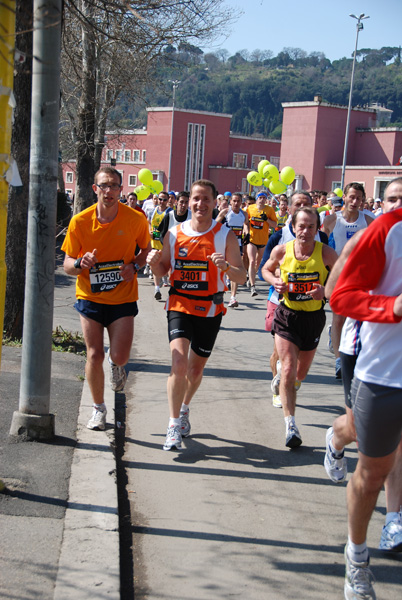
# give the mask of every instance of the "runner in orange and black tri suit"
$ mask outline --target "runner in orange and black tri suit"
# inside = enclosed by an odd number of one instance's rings
[[[225,273],[233,280],[243,284],[247,276],[242,264],[238,243],[234,234],[227,227],[215,222],[212,218],[212,212],[215,205],[216,191],[214,184],[207,180],[199,180],[192,185],[189,204],[191,212],[191,220],[186,221],[169,230],[165,237],[162,251],[152,250],[147,258],[147,262],[156,276],[160,277],[171,271],[169,297],[166,305],[170,346],[172,357],[172,365],[167,384],[170,418],[163,450],[182,449],[182,438],[190,434],[189,405],[201,382],[205,365],[212,351],[220,326],[222,317],[226,311],[224,304],[224,292],[226,288],[224,280]]]
[[[247,251],[249,259],[249,276],[251,296],[259,295],[255,288],[255,277],[264,252],[265,247],[268,241],[270,227],[275,228],[277,224],[277,218],[273,208],[265,204],[267,197],[266,192],[260,192],[257,196],[256,204],[249,206],[247,209],[250,225],[250,242],[247,247]]]

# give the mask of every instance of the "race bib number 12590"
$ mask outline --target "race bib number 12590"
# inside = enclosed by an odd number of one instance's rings
[[[112,290],[123,280],[120,273],[119,267],[125,263],[122,259],[118,261],[114,261],[98,263],[89,270],[90,276],[91,292],[96,293],[103,292]]]

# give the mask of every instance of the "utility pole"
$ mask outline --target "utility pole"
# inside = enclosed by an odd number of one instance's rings
[[[358,41],[359,32],[363,29],[363,24],[361,21],[370,17],[362,13],[359,17],[353,14],[348,15],[357,20],[356,29],[356,35],[355,48],[353,58],[352,71],[347,115],[347,119],[345,137],[343,158],[341,176],[341,189],[344,190],[345,171],[346,167],[348,144],[349,136],[350,120],[352,104],[352,100],[354,81],[355,66],[356,60]]]
[[[52,339],[54,289],[55,243],[57,202],[58,148],[59,105],[60,101],[60,59],[62,0],[34,0],[32,84],[32,99],[29,197],[24,319],[19,408],[13,415],[10,434],[23,436],[29,439],[48,439],[54,436],[54,415],[50,414],[51,351]]]
[[[169,80],[169,82],[173,84],[173,89],[172,112],[171,130],[170,147],[169,164],[168,183],[168,192],[171,188],[171,169],[172,165],[173,143],[174,120],[175,99],[176,90],[181,81],[175,80]]]

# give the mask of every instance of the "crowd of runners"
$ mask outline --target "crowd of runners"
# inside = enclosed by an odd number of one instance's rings
[[[297,393],[311,366],[326,320],[325,303],[333,309],[329,349],[335,355],[335,377],[344,383],[346,411],[326,433],[325,469],[333,483],[343,483],[348,473],[344,447],[357,441],[359,459],[347,487],[349,536],[345,549],[346,573],[344,592],[346,600],[376,599],[366,541],[368,525],[383,484],[386,491],[387,512],[379,549],[393,552],[402,550],[402,372],[399,351],[402,331],[402,177],[388,182],[382,202],[366,197],[363,185],[349,182],[341,198],[327,192],[299,190],[277,197],[263,190],[255,195],[227,192],[218,195],[214,184],[207,180],[196,180],[188,192],[159,192],[140,205],[132,191],[122,203],[121,174],[109,166],[97,172],[93,186],[98,202],[72,218],[62,249],[65,253],[64,271],[77,277],[75,309],[79,312],[87,350],[86,375],[93,399],[93,411],[87,426],[91,429],[105,429],[107,413],[103,398],[104,382],[104,328],[109,336],[110,383],[114,391],[123,391],[133,337],[138,295],[137,275],[140,270],[153,281],[155,301],[165,301],[172,366],[167,382],[169,420],[163,450],[182,450],[182,439],[191,434],[190,403],[200,385],[226,310],[239,307],[239,285],[253,298],[264,288],[267,294],[265,330],[273,335],[274,347],[271,357],[273,406],[283,409],[286,447],[294,450],[302,444],[302,435],[296,424]],[[270,285],[262,284],[256,290],[256,278]]]

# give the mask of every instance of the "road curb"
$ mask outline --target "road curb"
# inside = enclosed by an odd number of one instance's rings
[[[84,381],[77,426],[77,444],[74,452],[71,470],[68,502],[64,522],[64,529],[54,596],[54,600],[92,600],[94,596],[120,599],[119,528],[116,464],[114,449],[114,394],[106,383],[105,388],[105,400],[108,410],[107,427],[106,431],[92,431],[85,427],[92,410],[92,399],[87,381]],[[104,368],[107,380],[108,366],[105,357]]]

